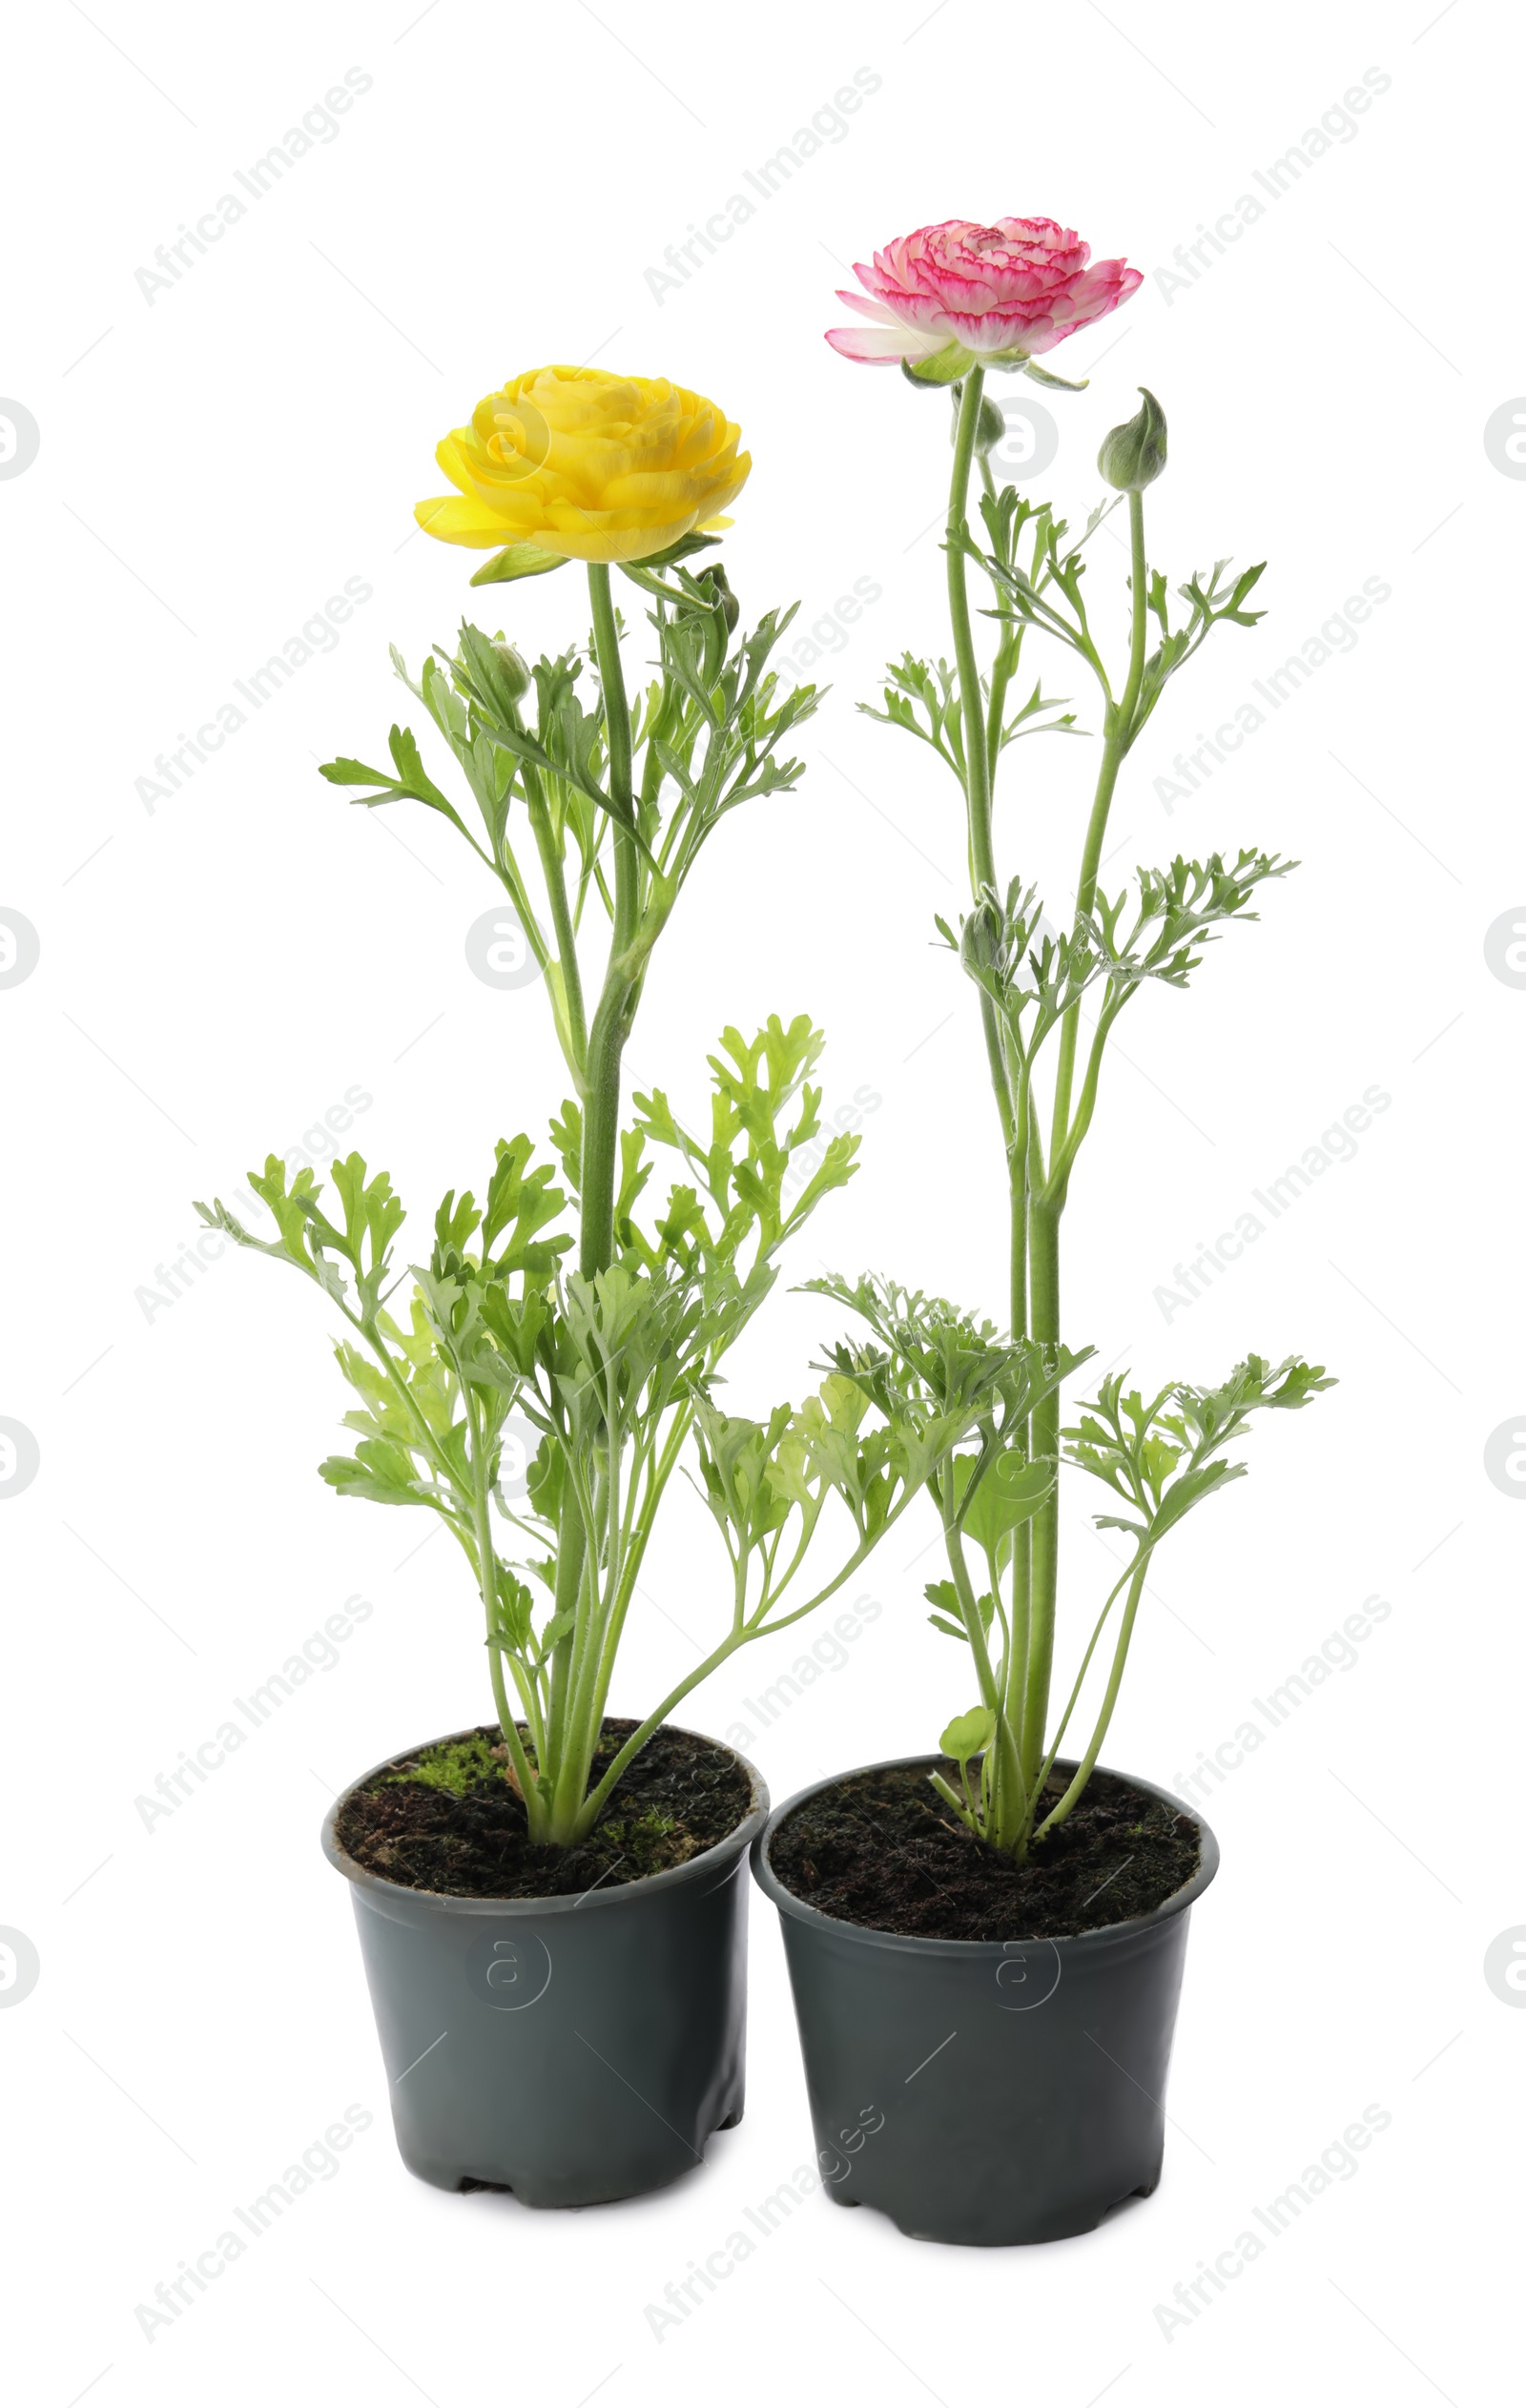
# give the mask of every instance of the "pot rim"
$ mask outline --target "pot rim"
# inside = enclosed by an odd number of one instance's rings
[[[826,1914],[800,1898],[780,1881],[768,1860],[769,1845],[784,1819],[807,1800],[858,1774],[934,1766],[944,1760],[935,1753],[898,1757],[835,1773],[808,1785],[773,1809],[752,1845],[752,1867],[756,1883],[783,1914],[847,1942],[930,1958],[942,1957],[968,1962],[1000,1960],[1004,1950],[1018,1945],[1053,1945],[1057,1950],[1092,1952],[1154,1929],[1186,1911],[1203,1894],[1219,1869],[1220,1852],[1216,1836],[1202,1816],[1175,1794],[1147,1780],[1100,1764],[1093,1768],[1172,1806],[1195,1824],[1200,1833],[1200,1863],[1192,1878],[1147,1914],[1075,1934],[1048,1935],[1025,1943],[964,1940],[889,1932]]]
[[[668,1888],[675,1888],[719,1869],[728,1856],[738,1859],[761,1835],[772,1806],[768,1787],[757,1768],[728,1743],[670,1723],[658,1726],[725,1750],[749,1775],[753,1796],[751,1807],[731,1832],[687,1862],[611,1888],[590,1889],[575,1897],[512,1898],[471,1897],[413,1887],[376,1874],[349,1856],[337,1837],[338,1815],[353,1793],[404,1755],[474,1736],[483,1725],[473,1725],[390,1754],[346,1785],[330,1805],[321,1825],[320,1845],[329,1863],[383,1912],[390,1911],[389,1901],[411,1902],[415,1907],[475,1916],[539,1918],[576,1910],[608,1908]]]

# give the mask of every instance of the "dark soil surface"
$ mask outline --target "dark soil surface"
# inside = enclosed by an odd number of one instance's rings
[[[489,1724],[456,1741],[396,1759],[346,1800],[336,1823],[340,1844],[362,1867],[402,1886],[446,1895],[516,1899],[579,1895],[594,1887],[619,1886],[685,1862],[727,1837],[749,1812],[753,1790],[747,1774],[728,1748],[667,1725],[657,1731],[622,1776],[591,1834],[574,1849],[529,1844],[523,1803],[503,1774],[506,1754],[498,1726]],[[636,1726],[630,1719],[606,1719],[590,1787]]]
[[[1073,1935],[1144,1915],[1179,1890],[1199,1868],[1200,1845],[1197,1823],[1123,1780],[1096,1773],[1068,1819],[1036,1848],[1023,1865],[989,1848],[957,1820],[918,1767],[853,1775],[814,1796],[780,1825],[770,1844],[770,1863],[782,1884],[822,1913],[867,1928],[932,1938],[988,1941]],[[1057,1799],[1072,1768],[1057,1766],[1046,1795]],[[958,1767],[945,1760],[937,1768],[958,1788]]]

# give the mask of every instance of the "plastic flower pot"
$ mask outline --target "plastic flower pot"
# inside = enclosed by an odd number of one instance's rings
[[[786,1888],[770,1866],[770,1845],[786,1816],[843,1776],[806,1788],[773,1812],[753,1846],[754,1877],[780,1912],[824,2192],[841,2206],[874,2205],[913,2238],[988,2246],[1052,2241],[1089,2232],[1118,2201],[1154,2191],[1162,2169],[1166,2079],[1191,1907],[1215,1876],[1219,1851],[1212,1832],[1188,1806],[1150,1782],[1117,1775],[1187,1817],[1201,1832],[1200,1866],[1186,1883],[1147,1916],[1059,1939],[980,1942],[901,1936],[830,1918]],[[931,1770],[938,1758],[894,1760]]]
[[[343,1797],[332,1807],[321,1831],[324,1854],[349,1881],[401,2155],[414,2174],[450,2192],[480,2183],[505,2186],[528,2205],[575,2208],[658,2190],[698,2163],[711,2132],[737,2124],[743,2112],[747,1913],[745,1854],[769,1814],[768,1790],[753,1766],[736,1757],[752,1784],[750,1811],[727,1837],[686,1863],[619,1887],[606,1884],[578,1897],[496,1900],[423,1891],[388,1882],[351,1860],[335,1836]]]

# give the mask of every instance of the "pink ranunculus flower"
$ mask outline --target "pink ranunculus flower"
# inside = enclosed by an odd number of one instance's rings
[[[1088,244],[1049,218],[1007,217],[989,225],[958,219],[918,230],[876,253],[872,267],[856,263],[855,272],[869,298],[840,290],[835,297],[871,322],[829,331],[825,340],[844,357],[863,363],[920,367],[938,359],[942,380],[960,375],[974,362],[1018,367],[1111,312],[1141,285],[1143,275],[1118,258],[1091,263]]]

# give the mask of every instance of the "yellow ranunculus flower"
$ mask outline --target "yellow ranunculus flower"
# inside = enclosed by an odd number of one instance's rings
[[[481,549],[526,542],[562,558],[603,563],[637,561],[663,550],[694,529],[712,530],[731,523],[719,515],[740,491],[751,469],[750,454],[737,452],[740,431],[712,401],[662,379],[627,378],[594,368],[549,366],[525,373],[478,403],[469,426],[454,430],[438,447],[436,461],[458,493],[420,503],[414,509],[420,526],[440,540]]]

